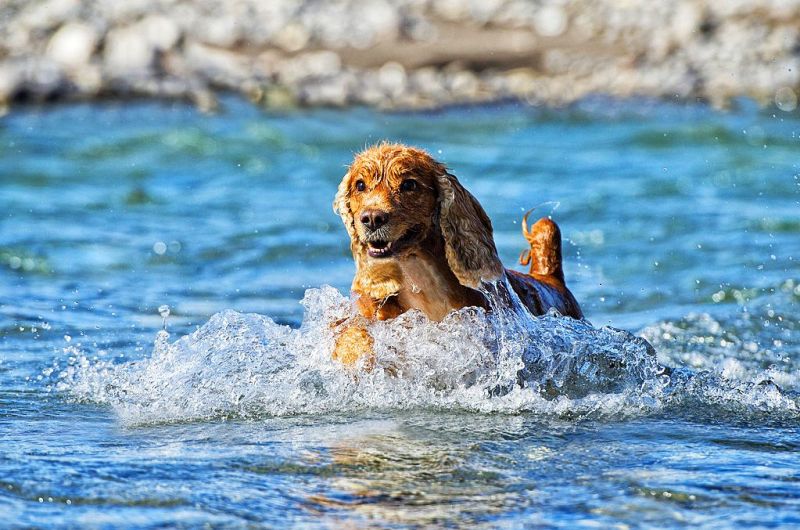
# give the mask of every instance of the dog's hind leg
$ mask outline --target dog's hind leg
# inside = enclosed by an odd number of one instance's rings
[[[522,265],[530,265],[529,275],[537,278],[548,277],[556,280],[563,286],[565,282],[562,264],[562,250],[561,233],[557,224],[549,218],[543,217],[529,228],[527,224],[527,217],[530,211],[523,216],[522,223],[523,234],[530,247],[522,252],[519,261]]]

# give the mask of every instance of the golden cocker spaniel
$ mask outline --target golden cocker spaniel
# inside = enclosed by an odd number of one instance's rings
[[[339,186],[333,206],[343,220],[350,237],[356,268],[352,291],[360,318],[371,320],[391,319],[411,309],[419,309],[430,319],[440,321],[450,312],[468,306],[489,307],[485,287],[505,277],[522,302],[533,315],[541,315],[554,308],[564,315],[582,319],[581,308],[565,284],[562,266],[560,229],[551,219],[542,218],[529,230],[523,217],[523,232],[530,246],[519,259],[523,265],[530,263],[530,274],[504,269],[494,243],[491,221],[478,202],[445,167],[423,150],[398,144],[383,143],[367,149],[356,156]],[[354,364],[359,358],[372,353],[372,340],[363,322],[350,321],[339,324],[334,358],[346,364]]]

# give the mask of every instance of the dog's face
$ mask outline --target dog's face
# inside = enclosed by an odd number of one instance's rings
[[[493,241],[491,222],[478,202],[443,165],[422,150],[398,144],[383,144],[371,147],[357,155],[340,184],[334,202],[334,210],[341,216],[350,237],[358,274],[367,274],[371,264],[401,257],[417,248],[445,259],[451,270],[462,285],[475,288],[483,282],[499,279],[504,272]],[[443,257],[439,242],[444,244]]]
[[[437,175],[445,172],[444,168],[424,152],[409,147],[382,145],[370,149],[358,155],[350,167],[347,195],[357,241],[365,247],[369,257],[377,259],[391,259],[403,255],[435,232],[437,228],[435,220],[438,201]]]

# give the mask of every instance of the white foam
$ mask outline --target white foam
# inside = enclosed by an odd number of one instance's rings
[[[589,322],[549,315],[537,318],[520,309],[510,310],[500,305],[490,312],[470,307],[454,313],[440,322],[432,322],[415,310],[390,321],[369,323],[368,330],[374,339],[375,369],[348,369],[331,359],[334,346],[333,323],[352,315],[351,302],[329,286],[308,290],[303,301],[305,315],[300,329],[279,325],[265,316],[225,311],[217,314],[195,332],[170,343],[166,332],[159,332],[151,356],[138,361],[116,364],[106,361],[91,361],[72,347],[68,367],[58,371],[56,388],[80,400],[109,404],[125,424],[199,420],[220,417],[254,418],[267,415],[290,415],[381,409],[433,408],[510,413],[532,412],[562,416],[631,415],[657,411],[691,397],[714,403],[752,399],[761,410],[797,411],[797,401],[776,388],[745,381],[741,386],[721,385],[710,375],[704,379],[685,374],[670,380],[658,362],[654,350],[645,340],[612,328],[594,328]]]

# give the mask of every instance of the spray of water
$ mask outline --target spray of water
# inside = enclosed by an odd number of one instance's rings
[[[369,323],[368,330],[374,339],[374,367],[347,368],[332,360],[335,323],[352,315],[352,303],[331,286],[308,290],[302,302],[306,312],[300,329],[279,325],[265,316],[225,311],[217,314],[195,332],[170,343],[165,329],[158,333],[151,356],[138,361],[118,364],[90,360],[72,346],[67,366],[55,371],[55,388],[77,399],[109,404],[124,424],[198,420],[222,417],[254,418],[268,416],[384,409],[436,408],[481,412],[521,413],[526,412],[573,417],[646,414],[693,402],[733,407],[752,405],[761,411],[798,415],[798,400],[784,389],[750,381],[725,382],[713,375],[671,371],[659,364],[652,346],[644,339],[614,328],[594,328],[589,322],[565,318],[555,313],[535,318],[527,312],[505,278],[481,287],[490,302],[490,311],[470,307],[452,313],[440,322],[433,322],[417,311],[410,311],[393,320]]]

